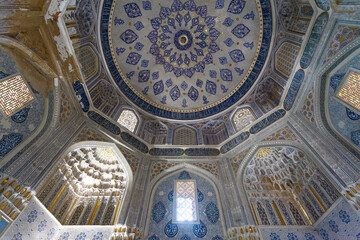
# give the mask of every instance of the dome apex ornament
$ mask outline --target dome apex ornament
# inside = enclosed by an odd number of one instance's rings
[[[256,80],[265,62],[271,39],[271,9],[270,0],[255,0],[209,1],[205,4],[199,0],[149,1],[151,5],[140,5],[130,0],[107,0],[103,5],[100,28],[100,35],[104,55],[103,58],[115,82],[123,93],[133,102],[141,108],[154,115],[170,119],[187,120],[203,118],[216,114],[228,108],[243,97]],[[207,84],[198,84],[200,81]]]

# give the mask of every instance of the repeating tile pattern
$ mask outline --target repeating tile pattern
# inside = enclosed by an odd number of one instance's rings
[[[316,126],[315,118],[314,113],[315,115],[314,108],[314,93],[313,89],[310,89],[306,98],[304,101],[304,104],[301,110],[301,112],[308,121],[312,123],[312,124]]]
[[[283,140],[294,141],[298,140],[297,137],[288,126],[284,127],[284,128],[277,131],[264,139],[264,141],[270,141]]]
[[[238,156],[234,156],[232,159],[232,163],[233,169],[235,173],[236,174],[237,174],[239,167],[242,161],[246,156],[249,150],[250,149],[247,149],[240,152]]]
[[[316,227],[317,232],[320,234],[321,238],[318,238],[323,240],[336,239],[360,239],[360,231],[359,226],[360,222],[360,218],[346,200],[345,198],[340,201],[337,206],[329,213],[327,215]]]

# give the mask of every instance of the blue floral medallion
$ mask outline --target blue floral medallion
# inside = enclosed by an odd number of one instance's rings
[[[166,213],[166,209],[164,204],[160,201],[154,205],[152,212],[152,216],[153,220],[157,223],[161,222],[164,218]]]
[[[172,223],[172,220],[170,220],[166,225],[164,229],[165,234],[169,237],[175,237],[178,232],[178,227],[177,225]]]
[[[207,233],[207,228],[205,224],[200,220],[200,223],[199,224],[195,224],[193,227],[193,233],[194,233],[196,237],[201,238],[205,237]]]
[[[348,108],[346,108],[346,112],[348,117],[352,120],[359,120],[360,118],[360,114],[358,114]]]
[[[205,213],[209,221],[214,224],[219,220],[219,211],[216,205],[212,202],[210,202],[206,207]]]
[[[190,174],[186,171],[182,171],[180,174],[178,179],[191,179],[191,178]]]
[[[147,239],[149,240],[160,240],[155,234],[153,235],[152,236]]]
[[[11,119],[15,122],[17,123],[21,123],[25,121],[27,119],[28,113],[30,109],[31,108],[24,108],[22,109],[16,113],[12,115]]]
[[[186,30],[179,30],[175,35],[174,39],[174,43],[178,50],[185,50],[191,47],[192,46],[193,38],[190,32]]]

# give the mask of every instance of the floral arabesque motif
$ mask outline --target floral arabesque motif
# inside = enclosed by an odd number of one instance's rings
[[[308,240],[316,240],[315,236],[310,233],[305,233],[305,239]]]
[[[271,240],[281,240],[279,235],[275,233],[271,233],[270,236]]]
[[[165,234],[169,237],[175,237],[178,232],[178,227],[177,225],[172,223],[172,220],[170,220],[166,225],[164,229]]]
[[[320,235],[323,239],[324,240],[329,240],[329,236],[325,229],[320,229],[319,233]]]
[[[209,221],[214,224],[215,223],[218,221],[219,217],[219,211],[216,205],[212,202],[210,203],[206,206],[206,208],[205,213]]]
[[[46,226],[47,226],[47,221],[46,220],[42,220],[38,226],[38,232],[40,232],[44,231]]]
[[[81,233],[77,235],[75,240],[85,240],[86,236],[87,235],[83,232],[81,232]]]
[[[336,233],[340,230],[339,229],[338,226],[334,220],[330,220],[329,222],[329,226],[331,230],[332,231]]]
[[[32,210],[28,216],[27,222],[30,223],[34,222],[37,217],[37,210],[33,210],[33,212]]]
[[[343,210],[340,210],[339,213],[339,217],[342,221],[343,222],[347,224],[351,221],[350,218],[349,214],[347,214],[347,212]]]
[[[58,240],[68,240],[70,235],[69,232],[65,232],[63,233],[59,236]]]
[[[22,240],[22,235],[19,231],[17,234],[14,234],[12,239],[10,240]]]
[[[103,233],[102,232],[98,232],[93,236],[92,240],[102,240],[103,238]]]
[[[207,228],[205,224],[200,220],[200,223],[199,224],[195,224],[193,227],[193,233],[199,238],[203,238],[207,233]]]
[[[165,205],[160,201],[154,205],[152,212],[152,216],[153,220],[157,223],[161,222],[164,218],[166,211]]]
[[[288,240],[298,240],[298,237],[293,233],[288,233],[287,238],[288,236]]]
[[[54,228],[51,228],[47,235],[47,239],[50,240],[52,240],[56,232]]]

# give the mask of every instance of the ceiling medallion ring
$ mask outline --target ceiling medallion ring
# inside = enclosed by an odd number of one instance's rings
[[[107,16],[107,38],[102,34],[102,40],[105,60],[108,65],[112,62],[110,72],[119,87],[129,99],[145,110],[161,117],[176,119],[195,119],[213,115],[227,108],[242,97],[255,81],[265,61],[271,40],[271,6],[269,0],[232,0],[228,6],[215,6],[210,7],[211,3],[206,6],[197,6],[198,1],[189,0],[183,4],[178,0],[165,7],[161,1],[156,5],[157,1],[144,1],[142,10],[136,3],[127,3],[117,4],[115,0],[108,0],[112,6],[108,14],[104,15],[103,9],[101,21]],[[159,13],[159,17],[148,18],[148,22],[144,21],[147,11],[152,10]],[[126,19],[119,19],[120,14],[114,15],[119,7],[130,18]],[[250,22],[259,28],[257,33],[246,26]],[[119,35],[114,35],[114,31],[119,25],[123,26]],[[214,15],[223,8],[228,15]],[[150,42],[139,41],[142,37],[146,38]],[[108,49],[113,59],[108,58]],[[104,49],[104,43],[110,47]],[[140,35],[146,28],[145,35]],[[224,26],[228,25],[228,32]],[[265,20],[262,15],[267,15]],[[233,40],[238,41],[236,45]],[[245,62],[247,66],[242,67]],[[102,23],[101,28],[105,29]]]
[[[186,30],[180,30],[175,34],[174,39],[174,43],[177,49],[180,50],[186,50],[191,47],[193,42],[193,38],[190,32]]]

